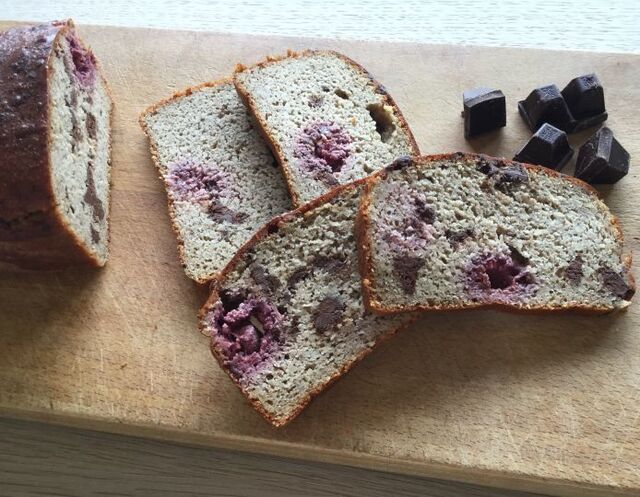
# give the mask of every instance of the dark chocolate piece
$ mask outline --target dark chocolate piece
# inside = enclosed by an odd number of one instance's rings
[[[595,74],[589,74],[577,77],[570,81],[561,93],[564,98],[571,113],[575,119],[579,120],[583,118],[596,116],[605,112],[605,105],[603,88]]]
[[[618,181],[628,173],[630,157],[628,152],[623,148],[613,135],[612,131],[607,127],[603,127],[580,148],[576,164],[576,169],[575,176],[584,181],[595,184],[612,184]]]
[[[341,322],[343,313],[347,306],[337,297],[328,296],[321,301],[314,312],[314,319],[313,324],[317,331],[321,333],[332,331]]]
[[[548,123],[564,131],[571,132],[575,126],[574,120],[564,99],[560,91],[556,85],[552,84],[534,89],[525,100],[519,102],[518,107],[520,114],[532,131],[538,130],[542,124]]]
[[[483,87],[473,89],[463,92],[463,106],[464,130],[465,138],[469,138],[506,126],[506,102],[505,97],[502,91]]]
[[[540,128],[516,154],[514,160],[543,166],[560,171],[566,164],[573,155],[573,151],[570,146],[565,132],[545,122]]]
[[[618,273],[609,267],[604,266],[598,269],[597,273],[600,277],[603,285],[603,288],[616,296],[625,300],[631,300],[631,299],[635,293],[635,289],[629,285],[623,275]]]
[[[402,289],[406,294],[411,295],[415,294],[415,290],[419,269],[424,266],[424,260],[420,259],[420,258],[407,255],[401,255],[393,259],[393,268],[394,274]]]

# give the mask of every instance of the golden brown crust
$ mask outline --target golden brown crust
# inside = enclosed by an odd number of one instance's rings
[[[400,126],[408,136],[411,148],[411,155],[416,156],[420,154],[419,148],[414,136],[405,118],[395,101],[382,85],[361,65],[343,54],[330,50],[306,50],[299,52],[289,50],[286,55],[269,56],[264,60],[251,66],[237,65],[234,74],[233,80],[239,95],[250,112],[257,122],[262,135],[269,146],[281,167],[294,206],[298,207],[301,205],[300,194],[296,189],[291,172],[286,162],[284,153],[274,136],[270,133],[268,124],[257,111],[257,106],[255,100],[247,89],[237,76],[237,74],[279,63],[284,60],[294,58],[301,58],[313,55],[324,54],[339,57],[369,79],[377,94],[381,95],[385,103],[393,108]]]
[[[162,172],[162,168],[160,163],[157,144],[152,135],[146,122],[147,117],[154,114],[163,107],[174,102],[179,99],[190,95],[205,88],[214,88],[228,84],[232,84],[232,78],[225,78],[218,80],[212,81],[199,84],[174,93],[169,97],[159,101],[149,107],[140,114],[139,119],[139,123],[143,131],[149,140],[151,157],[159,177],[167,193],[167,204],[171,225],[178,243],[179,258],[182,266],[186,269],[186,256],[184,246],[184,242],[179,229],[175,221],[176,214],[175,207],[175,202],[170,192],[169,186],[165,177]],[[205,284],[212,280],[217,279],[220,275],[219,271],[204,278],[196,278],[191,275],[187,275],[199,284]]]
[[[282,225],[296,218],[303,217],[309,212],[347,191],[355,189],[366,183],[367,179],[362,179],[355,182],[339,186],[333,190],[291,212],[284,214],[273,219],[256,232],[253,237],[242,246],[220,274],[220,278],[212,283],[211,294],[199,312],[199,326],[202,333],[208,336],[205,318],[219,299],[219,291],[223,286],[226,279],[243,259],[246,253],[256,244]],[[221,367],[247,398],[251,405],[268,421],[275,427],[281,427],[293,420],[319,394],[327,389],[344,374],[351,369],[381,343],[411,324],[416,318],[415,316],[412,320],[380,337],[372,347],[363,351],[349,363],[344,366],[324,383],[308,393],[292,412],[283,418],[277,418],[267,412],[258,400],[250,396],[239,381],[230,372],[224,364],[224,359],[211,344],[211,351]]]
[[[424,305],[406,306],[384,306],[375,293],[376,286],[372,260],[371,239],[366,235],[370,231],[371,223],[372,192],[375,185],[388,176],[393,166],[389,166],[374,177],[369,178],[364,189],[356,223],[356,233],[362,279],[364,306],[375,314],[386,315],[408,312],[431,312],[459,310],[486,309],[492,309],[518,313],[543,314],[554,312],[569,311],[586,314],[601,314],[615,311],[611,307],[577,304],[557,306],[536,306],[496,303],[471,303],[453,306],[428,306]],[[455,160],[498,160],[505,165],[516,164],[522,164],[526,169],[539,172],[551,177],[563,178],[578,186],[594,197],[601,211],[605,211],[611,215],[613,225],[617,232],[616,239],[623,245],[623,236],[620,222],[617,217],[609,212],[600,195],[592,186],[578,179],[541,166],[521,163],[505,159],[498,159],[482,154],[456,152],[414,158],[412,167],[438,161]],[[635,290],[635,277],[630,273],[632,257],[630,253],[624,259],[623,263],[628,275],[630,287]]]
[[[4,107],[0,116],[0,231],[0,260],[25,269],[56,269],[78,264],[101,266],[101,262],[78,237],[65,219],[56,202],[50,165],[50,145],[51,141],[49,119],[52,104],[49,94],[49,84],[51,73],[51,55],[60,38],[74,30],[73,20],[66,20],[37,25],[13,28],[0,35],[0,101],[21,103]],[[96,63],[99,77],[104,80]]]

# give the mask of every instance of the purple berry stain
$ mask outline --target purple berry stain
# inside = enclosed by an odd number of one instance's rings
[[[465,289],[473,301],[495,301],[505,303],[515,303],[522,302],[527,298],[532,296],[537,290],[537,285],[534,277],[525,263],[517,260],[507,253],[487,253],[474,256],[466,268]]]
[[[302,170],[325,182],[330,181],[334,184],[338,184],[334,175],[341,172],[347,165],[352,152],[352,144],[353,140],[346,130],[333,121],[318,121],[310,124],[298,135],[294,150],[294,154]]]
[[[70,48],[74,69],[74,75],[83,86],[90,86],[94,84],[96,76],[96,59],[92,52],[83,46],[83,45],[75,34],[69,34],[67,38]]]
[[[235,302],[231,307],[220,301],[216,303],[208,318],[212,331],[212,341],[215,348],[223,355],[225,364],[237,379],[246,380],[261,370],[275,354],[280,344],[283,317],[274,305],[265,299],[256,297],[249,297],[239,302]]]
[[[170,164],[168,170],[167,181],[170,189],[176,201],[185,201],[207,203],[217,200],[225,191],[229,184],[229,180],[226,174],[221,171],[213,164],[203,164],[189,159]]]
[[[415,252],[423,250],[430,241],[434,240],[436,231],[433,224],[436,220],[436,212],[433,206],[429,204],[425,194],[415,190],[402,187],[398,187],[389,192],[387,200],[390,210],[388,216],[388,221],[383,237],[394,252],[398,251],[407,252],[405,251]],[[401,217],[396,217],[397,212]]]

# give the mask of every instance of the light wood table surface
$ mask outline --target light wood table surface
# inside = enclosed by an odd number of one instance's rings
[[[395,5],[391,2],[335,2],[331,8],[322,2],[257,2],[157,1],[142,3],[120,1],[98,2],[59,0],[55,2],[0,0],[0,11],[4,19],[33,20],[73,17],[78,24],[94,24],[185,29],[256,34],[269,34],[353,39],[620,52],[640,52],[640,3],[619,1],[599,2],[528,2],[470,1],[436,2],[405,1]],[[355,496],[526,497],[534,494],[488,488],[319,463],[301,462],[274,457],[183,446],[128,437],[5,419],[0,420],[0,497],[47,495],[76,496],[92,495],[153,496],[193,495],[226,496]]]

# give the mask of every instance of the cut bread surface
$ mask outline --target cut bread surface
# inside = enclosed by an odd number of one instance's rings
[[[187,275],[198,282],[204,282],[216,277],[237,250],[267,221],[292,208],[283,177],[271,153],[256,129],[230,81],[225,80],[189,89],[153,106],[141,116],[141,124],[150,139],[152,154],[168,194],[172,222],[179,241],[181,258]]]
[[[299,206],[325,193],[335,187],[364,177],[392,162],[398,156],[419,154],[415,140],[399,109],[384,87],[377,83],[365,69],[343,55],[329,51],[306,51],[301,53],[290,52],[287,57],[273,58],[249,68],[240,67],[234,78],[237,89],[261,127],[282,167],[295,205]]]
[[[50,60],[51,73],[50,84],[50,150],[53,186],[58,208],[75,234],[96,258],[100,265],[105,263],[108,256],[110,193],[110,125],[111,101],[105,82],[97,73],[93,56],[72,32],[64,37],[60,37]]]
[[[211,339],[212,351],[221,365],[258,411],[274,425],[280,426],[290,421],[319,393],[372,350],[376,344],[413,320],[413,315],[383,317],[370,314],[363,306],[355,242],[354,224],[362,186],[351,184],[268,224],[244,247],[225,270],[201,312],[201,328]]]
[[[10,29],[0,35],[0,99],[3,117],[0,124],[0,260],[31,269],[53,269],[81,263],[102,267],[108,258],[110,195],[110,123],[112,104],[108,89],[92,52],[77,35],[71,20]]]
[[[631,259],[623,254],[623,237],[618,221],[588,185],[544,168],[474,154],[451,154],[398,161],[368,183],[360,211],[358,226],[366,303],[375,311],[385,313],[413,310],[441,310],[489,306],[538,311],[570,309],[599,312],[605,312],[627,307],[636,288],[629,271]]]

